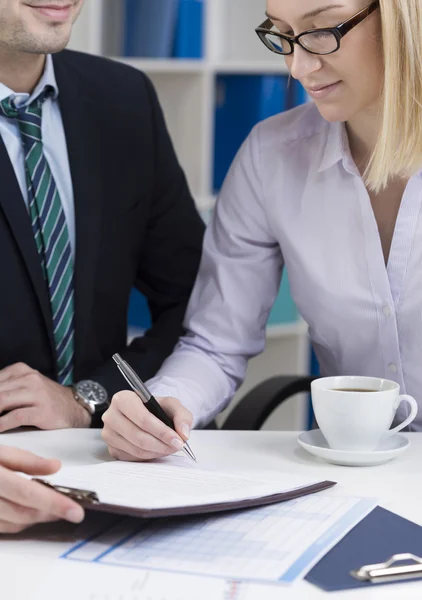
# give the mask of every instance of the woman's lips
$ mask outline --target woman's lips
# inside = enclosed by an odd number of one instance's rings
[[[333,92],[336,91],[341,83],[339,80],[338,82],[324,86],[309,88],[307,90],[309,94],[312,98],[319,99],[325,98]]]

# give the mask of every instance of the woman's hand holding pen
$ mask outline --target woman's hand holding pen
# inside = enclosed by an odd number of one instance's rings
[[[113,397],[110,407],[103,415],[104,428],[101,435],[108,446],[110,455],[120,460],[131,461],[145,461],[173,454],[182,448],[189,436],[193,420],[192,414],[175,398],[157,398],[158,402],[174,423],[176,431],[167,426],[147,410],[134,392],[122,391]]]

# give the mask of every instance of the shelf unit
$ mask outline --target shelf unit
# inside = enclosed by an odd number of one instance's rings
[[[287,74],[285,62],[278,56],[272,55],[259,41],[253,29],[263,20],[264,4],[256,0],[208,0],[205,4],[205,51],[203,60],[161,59],[149,59],[122,57],[118,55],[122,45],[123,19],[123,0],[88,0],[79,19],[75,25],[70,47],[76,49],[113,58],[146,72],[153,82],[161,101],[172,138],[180,161],[184,169],[200,210],[206,210],[213,207],[215,200],[212,190],[213,137],[215,104],[215,81],[218,74]]]
[[[124,0],[87,0],[75,26],[69,48],[109,57],[130,65],[145,72],[151,79],[156,89],[165,114],[167,125],[179,159],[184,169],[198,208],[206,216],[211,212],[215,202],[213,187],[214,125],[216,101],[216,76],[223,74],[249,75],[254,74],[287,74],[287,69],[282,58],[269,52],[259,41],[254,31],[255,27],[264,20],[265,0],[205,0],[204,58],[199,60],[130,58],[121,56]],[[263,355],[251,361],[246,380],[235,400],[261,380],[272,375],[287,373],[304,374],[309,371],[309,345],[306,325],[299,319],[297,323],[270,326],[267,330],[267,347]],[[269,421],[268,428],[301,429],[306,425],[308,405],[306,399],[294,403],[294,408],[280,413],[274,422]]]

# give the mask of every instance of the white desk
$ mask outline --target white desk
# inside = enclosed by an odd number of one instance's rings
[[[422,525],[422,434],[408,434],[412,442],[410,449],[392,462],[380,466],[363,468],[339,467],[321,462],[309,455],[296,444],[297,433],[271,432],[247,432],[193,431],[191,439],[191,445],[201,465],[236,470],[250,469],[259,471],[262,467],[307,475],[311,478],[328,479],[339,482],[329,493],[341,495],[374,496],[379,498],[380,505]],[[33,587],[44,576],[52,562],[75,536],[75,527],[64,523],[32,529],[17,536],[0,536],[0,596],[2,600],[30,600]],[[110,459],[98,431],[87,430],[69,431],[55,432],[25,432],[0,435],[0,443],[25,448],[44,456],[61,458],[64,465],[84,465],[97,463]],[[422,582],[416,582],[341,593],[327,594],[306,582],[300,582],[293,587],[280,589],[280,598],[291,600],[312,600],[322,598],[376,600],[380,599],[391,600],[422,599]],[[256,598],[262,600],[262,594]]]

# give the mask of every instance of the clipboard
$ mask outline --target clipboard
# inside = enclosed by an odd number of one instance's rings
[[[409,553],[393,555],[387,562],[363,566],[357,570],[351,571],[351,575],[359,581],[374,583],[382,583],[401,582],[406,580],[422,578],[422,558]]]
[[[422,561],[420,557],[422,546],[422,527],[383,508],[377,507],[353,529],[330,551],[320,561],[306,576],[307,581],[327,591],[337,591],[411,581],[422,577]]]
[[[216,513],[264,506],[286,501],[323,491],[334,486],[337,482],[326,481],[276,494],[260,497],[231,502],[195,505],[182,507],[156,508],[129,507],[103,503],[95,491],[86,490],[69,487],[54,485],[40,478],[34,478],[33,480],[70,498],[79,503],[84,509],[141,518],[151,518],[181,516]]]

